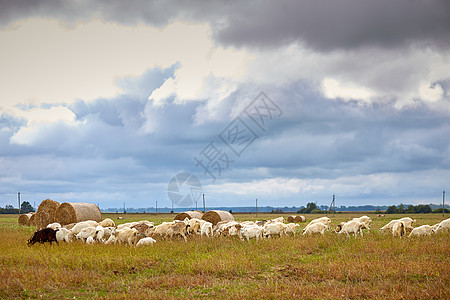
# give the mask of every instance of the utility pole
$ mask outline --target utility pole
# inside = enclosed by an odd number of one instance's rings
[[[20,192],[18,192],[18,203],[19,207],[18,205],[19,209],[19,216],[20,214],[21,205],[20,202]]]
[[[126,213],[125,201],[124,204],[123,202],[124,206],[123,212]]]
[[[155,211],[157,215],[157,206],[158,202],[156,200],[156,204]]]
[[[203,194],[203,213],[207,212],[206,211],[205,202],[205,194]]]
[[[442,211],[443,215],[443,219],[445,216],[444,212],[445,214],[445,190],[443,190],[443,204],[442,209],[443,207],[443,213]]]
[[[256,197],[256,218],[258,215],[258,202]]]
[[[330,213],[333,206],[333,214],[335,214],[335,194],[333,194],[332,202],[331,202],[328,212]]]

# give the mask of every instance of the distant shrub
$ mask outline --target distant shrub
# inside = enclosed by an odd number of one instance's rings
[[[434,210],[433,209],[432,213],[442,213],[443,208],[442,210],[442,208],[439,208]],[[444,211],[444,213],[450,213],[450,210],[445,208]]]

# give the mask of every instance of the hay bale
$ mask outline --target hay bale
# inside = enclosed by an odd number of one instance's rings
[[[222,221],[234,221],[234,218],[232,214],[226,211],[216,210],[212,210],[205,213],[202,218],[204,220],[210,222],[214,225]]]
[[[60,204],[56,201],[49,199],[45,199],[47,200],[42,201],[38,208],[34,221],[38,229],[46,228],[47,225],[55,222],[55,219],[56,211]]]
[[[35,220],[36,214],[37,213],[33,213],[30,218],[29,221],[29,226],[36,226]]]
[[[179,213],[175,216],[174,220],[179,220],[183,221],[186,218],[191,219],[193,218],[202,219],[203,215],[203,213],[199,211],[186,211],[184,212]]]
[[[62,203],[58,208],[56,212],[56,222],[57,222],[64,226],[71,223],[77,223],[83,221],[92,220],[97,222],[101,222],[102,220],[101,212],[97,205],[90,203]]]
[[[18,219],[18,221],[19,225],[28,226],[30,226],[30,220],[33,214],[35,213],[29,213],[25,214],[21,214]]]
[[[292,215],[287,218],[287,220],[289,223],[296,222],[294,223],[302,222],[306,222],[306,218],[304,216],[300,216]]]
[[[294,216],[289,216],[288,218],[288,222],[306,222],[306,217],[299,215],[292,215]]]
[[[62,203],[58,209],[56,213],[56,221],[63,225],[63,226],[72,223],[76,223],[91,220],[97,222],[101,222],[101,212],[99,208],[95,204],[89,203]]]

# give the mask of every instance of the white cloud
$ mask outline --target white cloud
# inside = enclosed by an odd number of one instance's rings
[[[419,88],[419,95],[422,100],[429,102],[435,102],[443,98],[444,92],[442,86],[438,84],[430,85],[432,84],[421,84]]]
[[[60,106],[54,106],[48,109],[38,108],[33,108],[28,110],[12,109],[10,111],[13,115],[27,119],[27,124],[19,129],[10,139],[11,144],[27,145],[31,145],[37,142],[45,132],[45,129],[51,127],[53,123],[60,122],[66,124],[71,124],[75,121],[76,117],[72,111],[66,107]]]
[[[322,90],[325,97],[331,99],[356,100],[360,100],[368,102],[375,94],[366,88],[350,83],[342,83],[335,79],[329,78],[324,78],[322,82]]]

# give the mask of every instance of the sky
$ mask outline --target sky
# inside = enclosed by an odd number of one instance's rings
[[[17,205],[17,194],[20,190],[22,200],[37,204],[48,198],[61,202],[91,202],[103,207],[148,207],[195,206],[203,193],[208,206],[253,206],[257,198],[259,206],[305,206],[309,201],[328,206],[335,193],[337,206],[441,203],[443,190],[450,190],[450,2],[443,0],[242,1],[58,1],[48,0],[6,1],[0,0],[0,206]]]

